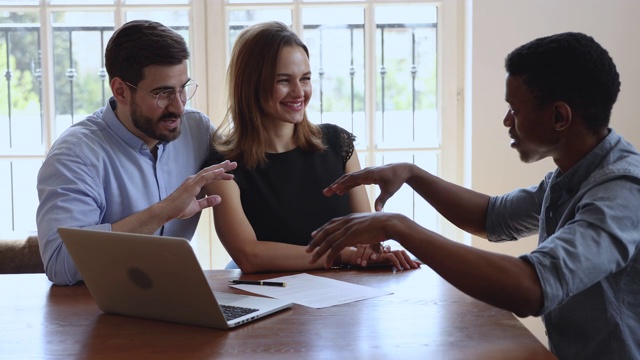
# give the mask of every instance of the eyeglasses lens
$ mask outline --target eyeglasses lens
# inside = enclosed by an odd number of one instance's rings
[[[198,87],[197,83],[189,83],[177,92],[180,100],[184,104],[192,98],[195,94]],[[165,97],[157,97],[157,106],[160,108],[164,108],[174,101],[176,95],[176,91],[170,95]]]

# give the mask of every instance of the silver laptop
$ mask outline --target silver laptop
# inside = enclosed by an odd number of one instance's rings
[[[271,298],[218,292],[213,292],[188,241],[182,238],[112,232],[60,227],[58,231],[85,283],[100,309],[106,313],[130,316],[224,329],[231,328],[292,306],[291,302]]]

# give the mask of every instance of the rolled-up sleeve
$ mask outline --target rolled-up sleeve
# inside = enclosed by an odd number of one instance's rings
[[[637,207],[640,202],[640,180],[632,177],[620,177],[612,181],[607,181],[589,189],[575,199],[576,204],[574,217],[544,241],[530,254],[522,255],[520,258],[529,262],[534,266],[542,285],[544,297],[544,306],[537,315],[542,315],[567,301],[573,296],[587,289],[596,283],[607,279],[604,291],[608,291],[619,296],[628,292],[624,287],[629,285],[623,280],[627,273],[619,271],[629,264],[640,246],[639,219],[637,215]],[[634,281],[633,287],[637,286]]]
[[[548,179],[552,175],[548,175],[539,185],[528,188],[517,189],[509,193],[499,196],[491,196],[487,212],[486,226],[488,239],[493,242],[511,241],[538,233],[540,214]]]

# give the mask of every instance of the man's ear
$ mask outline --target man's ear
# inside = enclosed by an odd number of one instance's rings
[[[572,113],[571,109],[567,103],[563,102],[557,102],[553,105],[554,119],[554,128],[557,130],[563,130],[567,128],[571,124],[572,120]]]
[[[110,85],[113,95],[117,102],[124,105],[128,105],[131,100],[132,94],[131,90],[127,84],[121,79],[116,77],[110,81]]]

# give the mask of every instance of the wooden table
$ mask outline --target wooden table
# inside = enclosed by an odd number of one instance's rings
[[[37,358],[82,359],[160,358],[177,359],[199,358],[272,359],[554,359],[553,355],[509,312],[497,309],[469,297],[451,286],[431,270],[424,266],[420,269],[393,273],[390,269],[362,270],[333,270],[308,272],[312,274],[392,291],[392,295],[321,309],[314,309],[298,305],[260,320],[227,331],[105,314],[100,311],[84,285],[54,286],[41,274],[0,275],[0,358],[17,359]],[[211,270],[204,272],[215,291],[244,292],[228,286],[227,279],[263,279],[287,275],[292,273],[242,275],[238,270]]]

